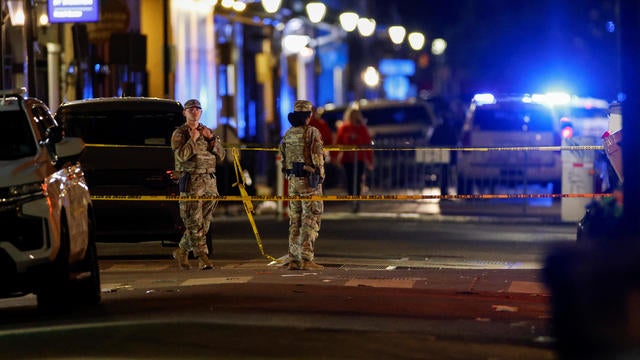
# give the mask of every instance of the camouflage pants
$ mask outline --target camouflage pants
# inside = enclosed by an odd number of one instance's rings
[[[289,201],[289,261],[312,261],[314,258],[314,245],[317,238],[321,223],[321,216],[323,212],[323,202],[319,200],[303,201]],[[289,176],[289,183],[288,187],[289,195],[296,196],[322,195],[322,185],[318,185],[318,189],[309,188],[304,178]]]
[[[195,256],[206,255],[209,253],[206,242],[206,235],[213,219],[213,215],[218,201],[199,201],[179,201],[180,215],[186,228],[179,244],[180,248],[189,251],[193,251]],[[215,176],[208,174],[196,174],[191,176],[188,192],[179,194],[182,196],[218,196],[217,185]]]

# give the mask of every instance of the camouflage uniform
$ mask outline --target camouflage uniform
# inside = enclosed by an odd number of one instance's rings
[[[294,196],[322,195],[322,180],[315,189],[310,187],[306,178],[292,173],[293,163],[305,163],[304,146],[310,146],[310,156],[314,166],[319,172],[321,180],[325,177],[323,144],[321,135],[318,129],[311,126],[306,125],[291,127],[285,134],[279,147],[283,158],[283,168],[288,180],[288,189],[289,195]],[[314,256],[314,246],[320,227],[323,210],[323,202],[319,200],[289,201],[289,264],[296,263],[301,269],[306,262],[313,262]],[[307,144],[303,141],[305,130],[307,134]],[[298,108],[299,99],[296,103],[296,111]],[[310,108],[310,103],[306,102]]]
[[[211,141],[207,141],[201,134],[194,142],[190,137],[188,124],[183,124],[174,131],[172,135],[171,145],[174,152],[175,164],[175,170],[181,174],[186,172],[190,174],[190,180],[187,187],[186,192],[180,192],[180,196],[219,196],[215,173],[216,163],[223,160],[225,156],[225,151],[219,138],[215,137]],[[213,214],[218,201],[179,201],[180,213],[186,229],[179,244],[180,248],[186,251],[193,251],[196,257],[205,256],[209,253],[206,243],[206,236],[213,218]]]

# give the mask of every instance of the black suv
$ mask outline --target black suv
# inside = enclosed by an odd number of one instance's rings
[[[92,203],[83,172],[78,161],[84,145],[80,138],[63,137],[63,132],[51,115],[46,105],[37,99],[23,97],[24,89],[0,90],[0,199],[0,225],[2,229],[0,240],[0,297],[10,297],[34,292],[37,296],[37,303],[40,308],[55,309],[75,304],[82,305],[93,305],[100,301],[100,281],[96,250]]]
[[[80,161],[85,169],[88,184],[94,196],[172,196],[179,195],[177,185],[172,177],[174,161],[170,143],[172,132],[184,122],[183,107],[179,102],[166,99],[138,97],[88,99],[75,101],[61,105],[55,115],[56,120],[62,124],[67,135],[81,137],[88,145]],[[97,233],[101,241],[133,241],[160,240],[174,245],[181,235],[183,229],[179,214],[178,202],[173,201],[95,200],[95,209]]]

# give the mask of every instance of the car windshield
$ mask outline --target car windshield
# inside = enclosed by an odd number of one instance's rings
[[[169,146],[172,131],[183,122],[178,112],[161,112],[103,111],[76,113],[72,111],[67,111],[62,114],[66,135],[81,137],[86,143],[97,144],[128,145]]]
[[[393,107],[374,109],[366,109],[362,110],[363,115],[367,120],[367,125],[371,126],[384,125],[399,125],[411,123],[423,123],[426,125],[431,125],[431,120],[425,107],[419,106],[404,106],[402,107]]]
[[[525,129],[529,131],[554,131],[554,120],[550,111],[544,106],[529,104],[516,104],[485,105],[477,107],[474,114],[473,127],[477,129],[488,131],[521,131]]]
[[[569,116],[575,119],[586,118],[608,118],[609,114],[608,109],[596,108],[589,108],[575,107],[568,110]]]
[[[37,152],[37,146],[33,134],[23,111],[16,110],[14,111],[5,111],[0,113],[0,120],[3,131],[0,132],[0,160],[13,160],[30,156],[34,156]]]
[[[432,125],[433,121],[428,111],[424,106],[416,105],[408,105],[404,106],[396,106],[369,108],[361,109],[363,115],[368,126],[397,125],[401,125],[413,123],[420,123],[426,125]],[[342,119],[345,109],[337,109],[333,110],[327,110],[322,113],[322,117],[331,127],[335,129],[335,125],[337,121]]]

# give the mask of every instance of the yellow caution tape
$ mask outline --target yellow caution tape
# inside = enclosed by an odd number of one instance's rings
[[[248,196],[242,184],[241,195],[223,196],[173,196],[151,195],[91,195],[92,200],[103,201],[219,201],[242,201],[247,211],[253,214],[253,208],[252,201],[296,201],[311,200],[334,201],[351,201],[355,200],[370,201],[407,200],[426,200],[443,199],[447,200],[460,199],[517,199],[540,198],[592,198],[609,197],[613,195],[609,194],[587,193],[563,194],[481,194],[459,195],[349,195],[320,195],[298,196],[258,195],[252,196]]]
[[[592,193],[576,194],[484,194],[462,195],[326,195],[300,196],[275,196],[267,195],[249,196],[245,188],[244,173],[239,161],[239,150],[248,151],[279,151],[278,147],[250,147],[243,145],[226,145],[225,147],[231,150],[234,158],[234,166],[237,182],[232,185],[237,186],[240,192],[240,196],[204,196],[196,197],[192,196],[132,195],[92,195],[91,199],[97,201],[241,201],[251,225],[259,249],[262,255],[269,260],[279,262],[276,258],[265,253],[261,239],[253,216],[254,212],[253,201],[287,201],[310,200],[333,201],[351,201],[355,200],[368,201],[403,200],[429,200],[444,199],[448,200],[461,199],[469,200],[474,199],[517,199],[540,198],[587,198],[608,197],[612,194],[596,194]],[[499,147],[382,147],[364,146],[333,145],[323,147],[329,151],[463,151],[471,152],[506,151],[570,151],[603,150],[605,146],[551,146]],[[122,148],[158,148],[158,146],[138,145],[92,144],[86,144],[87,147]]]
[[[252,228],[260,253],[269,260],[274,261],[278,261],[276,258],[265,253],[261,239],[253,216],[254,210],[251,198],[248,194],[245,188],[245,183],[244,172],[239,161],[239,153],[237,148],[233,148],[232,152],[234,159],[234,168],[237,182],[232,185],[237,186],[240,192],[244,208]]]
[[[604,146],[600,145],[586,145],[564,146],[528,146],[496,147],[385,147],[363,146],[341,145],[330,145],[323,148],[328,151],[445,151],[478,152],[501,151],[573,151],[604,150]],[[240,145],[226,145],[225,149],[248,151],[279,151],[278,147],[251,147]],[[93,144],[86,144],[87,147],[110,147],[119,148],[123,147],[130,148],[158,148],[158,146],[136,145]]]

